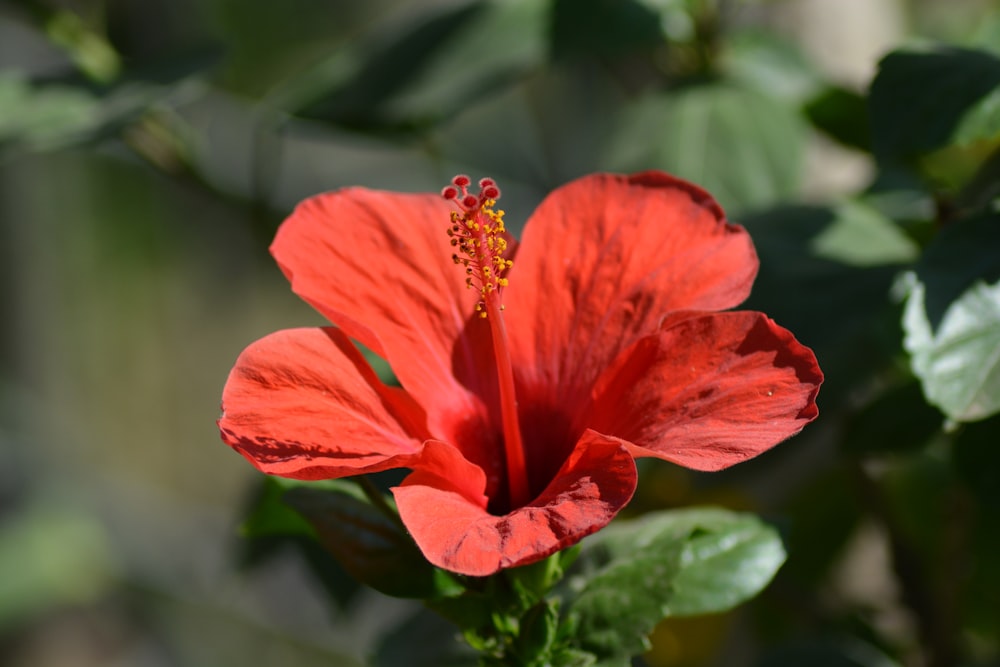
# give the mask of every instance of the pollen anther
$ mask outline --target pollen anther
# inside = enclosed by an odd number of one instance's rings
[[[471,180],[466,176],[460,175],[452,178],[452,184],[442,189],[442,197],[455,203],[459,210],[451,213],[449,219],[451,224],[447,231],[451,243],[459,252],[453,255],[453,262],[466,266],[466,287],[471,288],[478,285],[481,298],[475,309],[481,318],[487,317],[486,298],[495,299],[500,290],[508,285],[508,279],[502,275],[513,266],[513,262],[504,256],[508,248],[503,217],[505,212],[494,208],[501,193],[493,179],[485,178],[479,181],[480,192],[477,196],[468,191]]]

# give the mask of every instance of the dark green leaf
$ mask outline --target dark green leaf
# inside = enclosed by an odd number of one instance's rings
[[[553,600],[543,600],[534,605],[520,620],[518,637],[514,649],[514,654],[519,657],[524,664],[539,665],[544,665],[555,643],[559,618],[558,606]]]
[[[939,411],[928,405],[918,383],[910,383],[890,390],[880,396],[850,421],[843,438],[843,449],[854,454],[901,452],[917,449],[928,443],[933,436],[940,433],[945,418]]]
[[[720,612],[731,608],[757,594],[771,579],[784,560],[785,554],[776,532],[755,517],[714,509],[693,509],[645,515],[642,519],[612,525],[586,544],[581,560],[585,570],[574,583],[580,592],[569,608],[575,635],[580,647],[604,657],[637,654],[648,648],[647,635],[660,620],[669,616],[683,616]]]
[[[861,520],[863,511],[855,492],[856,482],[843,465],[822,473],[802,485],[786,504],[787,526],[786,547],[789,555],[787,564],[782,568],[779,578],[790,579],[794,587],[812,590],[817,587],[837,561]]]
[[[429,598],[457,592],[461,589],[449,574],[434,567],[426,561],[402,526],[389,518],[369,502],[357,487],[348,482],[333,481],[327,488],[296,487],[284,494],[284,500],[307,519],[315,531],[320,542],[352,576],[382,593],[398,597]]]
[[[353,45],[347,55],[338,53],[305,76],[305,84],[293,86],[287,94],[290,98],[306,101],[306,94],[311,91],[312,97],[299,112],[301,116],[361,127],[370,127],[384,120],[379,115],[380,105],[391,96],[402,90],[429,64],[436,51],[486,8],[483,3],[468,3],[416,13],[408,22],[399,24],[393,29],[384,29],[373,35],[362,45]],[[326,76],[329,83],[323,83]]]
[[[990,284],[1000,279],[1000,214],[988,213],[955,222],[942,230],[927,248],[916,267],[917,279],[926,286],[925,306],[932,328],[937,329],[948,307],[978,279]]]
[[[872,85],[869,101],[875,154],[881,159],[908,158],[927,152],[951,142],[965,114],[1000,85],[1000,59],[986,52],[948,47],[892,52],[880,62],[879,71]]]
[[[888,657],[872,646],[851,637],[836,640],[831,639],[802,642],[772,650],[756,666],[758,667],[898,667],[898,663]]]
[[[871,150],[871,134],[869,123],[867,102],[865,98],[853,91],[837,87],[830,87],[809,102],[805,108],[806,115],[814,125],[835,140],[847,146],[867,151]]]
[[[480,11],[446,41],[439,44],[419,74],[411,79],[386,105],[386,114],[398,122],[408,119],[434,120],[451,115],[468,105],[470,100],[481,98],[523,73],[541,66],[546,58],[546,3],[535,0],[506,0],[479,3]]]
[[[953,462],[957,472],[981,502],[993,508],[1000,509],[1000,417],[994,417],[984,421],[965,425],[955,439],[953,446]]]
[[[267,476],[263,478],[256,496],[252,503],[247,517],[241,527],[241,531],[244,536],[250,538],[276,536],[300,536],[315,537],[315,532],[309,522],[282,500],[283,495],[296,484],[279,478]]]
[[[659,16],[651,9],[634,0],[554,0],[552,12],[552,52],[555,59],[594,57],[617,58],[639,51],[651,49],[664,41]]]

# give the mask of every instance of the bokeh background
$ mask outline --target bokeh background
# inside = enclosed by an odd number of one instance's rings
[[[753,234],[763,264],[750,306],[765,310],[817,351],[827,376],[818,422],[768,455],[720,475],[695,474],[663,463],[647,465],[632,511],[710,503],[759,512],[783,531],[790,560],[764,596],[732,614],[664,622],[643,662],[654,667],[917,666],[1000,665],[1000,469],[995,379],[983,389],[987,411],[956,418],[928,405],[903,345],[901,276],[921,258],[976,177],[1000,181],[987,165],[1000,137],[1000,97],[994,94],[986,131],[913,167],[879,159],[868,92],[884,54],[907,45],[946,44],[1000,54],[1000,7],[988,0],[368,0],[0,0],[0,502],[0,664],[16,667],[309,665],[440,665],[453,632],[414,605],[352,587],[323,554],[286,539],[243,541],[239,528],[261,485],[258,473],[220,442],[214,424],[225,376],[244,345],[276,329],[321,323],[319,317],[293,296],[265,250],[282,217],[304,196],[347,185],[435,192],[457,172],[497,179],[514,230],[549,190],[583,173],[661,168],[703,185]],[[987,261],[979,276],[997,280],[997,264]],[[901,125],[912,122],[906,107],[896,110]]]

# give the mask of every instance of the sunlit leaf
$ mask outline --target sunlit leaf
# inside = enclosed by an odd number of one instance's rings
[[[642,519],[615,524],[596,536],[586,545],[582,557],[583,573],[570,583],[580,591],[568,610],[579,646],[600,656],[632,655],[648,648],[647,637],[659,621],[666,617],[705,614],[727,610],[755,595],[767,585],[785,559],[785,553],[777,533],[754,516],[713,509],[694,509],[645,515]]]
[[[951,418],[961,421],[972,421],[983,418],[1000,411],[1000,283],[988,284],[978,281],[947,307],[935,331],[926,315],[926,289],[922,282],[914,282],[907,300],[903,321],[906,334],[904,344],[912,356],[913,371],[921,378],[928,400],[939,407]]]
[[[951,418],[960,421],[975,421],[1000,411],[1000,272],[999,216],[991,214],[957,222],[942,232],[928,248],[914,272],[908,276],[909,292],[903,313],[904,345],[910,354],[913,371],[920,378],[928,400]]]

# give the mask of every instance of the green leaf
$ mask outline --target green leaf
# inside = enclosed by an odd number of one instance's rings
[[[552,7],[552,53],[555,60],[585,57],[619,58],[637,52],[651,49],[664,41],[660,18],[653,9],[635,0],[554,0]]]
[[[939,411],[927,404],[917,383],[911,382],[902,386],[891,388],[867,406],[848,423],[843,439],[843,450],[855,454],[902,452],[915,450],[925,445],[936,435],[942,432],[944,417]]]
[[[387,595],[410,598],[429,598],[458,592],[462,589],[449,574],[432,566],[422,555],[402,526],[374,507],[356,486],[346,481],[335,480],[325,484],[325,489],[299,485],[286,493],[282,498],[311,524],[320,542],[350,574],[363,583]]]
[[[439,44],[420,73],[408,81],[403,89],[386,104],[386,114],[396,120],[415,119],[434,119],[452,114],[467,105],[470,100],[484,96],[522,73],[541,66],[545,62],[547,29],[546,16],[547,4],[536,0],[495,1],[478,3],[478,13],[446,41]]]
[[[482,3],[464,3],[458,5],[415,12],[407,21],[385,27],[355,43],[349,44],[313,69],[304,74],[301,81],[294,81],[283,86],[284,90],[277,98],[295,101],[304,107],[296,110],[303,117],[368,128],[387,121],[381,113],[382,105],[391,97],[401,91],[429,65],[438,50],[471,24],[487,7]]]
[[[969,109],[961,118],[954,134],[954,141],[958,144],[963,145],[982,140],[992,140],[1000,138],[1000,85]]]
[[[804,55],[795,43],[778,37],[774,33],[742,31],[734,34],[722,41],[721,65],[726,74],[750,89],[767,93],[790,104],[797,105],[818,94],[821,85],[820,74]]]
[[[889,54],[880,62],[879,71],[872,85],[869,101],[875,154],[881,159],[908,158],[931,150],[952,142],[965,114],[1000,85],[1000,59],[986,52],[948,47],[938,47],[920,50],[897,51]]]
[[[1000,214],[987,214],[954,223],[940,234],[929,247],[913,273],[907,274],[909,289],[903,312],[904,346],[911,356],[911,368],[921,381],[927,400],[940,408],[949,417],[958,421],[975,421],[1000,411],[1000,265]]]
[[[925,284],[915,281],[907,298],[903,319],[905,334],[904,345],[910,353],[913,371],[921,380],[928,401],[942,409],[950,417],[958,421],[976,421],[1000,411],[1000,282],[989,284],[978,281],[948,306],[936,331],[932,328],[925,304]]]
[[[1000,431],[1000,417],[996,416],[990,419],[966,425],[956,437],[953,446],[952,460],[956,470],[960,476],[983,504],[994,509],[1000,509],[1000,448],[997,436]]]
[[[869,125],[867,102],[865,98],[853,91],[838,87],[829,87],[810,101],[805,108],[806,115],[813,125],[835,140],[847,146],[867,151],[871,150],[871,131]]]
[[[557,633],[559,617],[558,604],[552,600],[542,600],[532,607],[520,620],[519,633],[514,648],[514,654],[519,657],[523,664],[543,665],[553,649]]]
[[[789,106],[763,94],[727,84],[708,84],[649,96],[633,105],[618,121],[619,135],[612,145],[618,148],[609,156],[609,162],[615,170],[630,171],[645,168],[659,168],[699,184],[714,194],[730,215],[764,207],[795,197],[799,189],[806,129],[803,119]]]
[[[50,39],[65,50],[80,70],[94,80],[103,83],[108,83],[117,77],[121,69],[121,59],[113,47],[105,37],[94,30],[76,13],[66,10],[61,10],[53,13],[46,21],[45,29]]]
[[[263,478],[260,488],[241,527],[242,536],[250,538],[278,536],[300,536],[315,537],[315,532],[309,522],[282,500],[285,493],[299,483],[268,476]]]
[[[8,72],[0,75],[0,106],[4,111],[0,116],[0,144],[17,142],[36,149],[55,148],[76,141],[100,125],[100,107],[98,99],[84,90],[68,86],[35,86],[16,73]]]
[[[811,239],[810,245],[816,257],[831,259],[852,266],[873,266],[910,263],[919,257],[919,248],[896,224],[873,208],[857,201],[846,200],[835,207],[835,216],[832,222]]]
[[[781,573],[781,577],[798,588],[812,590],[819,587],[840,557],[863,517],[863,511],[855,491],[856,481],[847,466],[840,465],[812,477],[795,492],[784,505],[785,509],[784,520],[788,527],[785,537],[788,560]]]
[[[587,543],[581,556],[584,571],[572,585],[580,591],[568,610],[579,647],[603,657],[634,655],[648,649],[647,636],[659,621],[670,616],[687,616],[725,611],[755,595],[767,585],[785,559],[785,553],[777,533],[754,516],[713,509],[692,509],[651,514],[633,521],[613,524]]]

